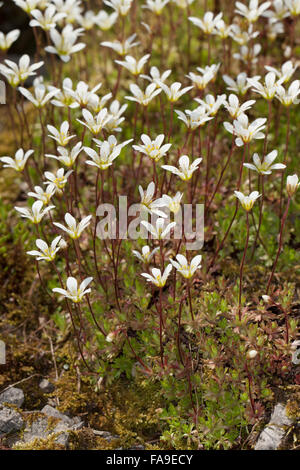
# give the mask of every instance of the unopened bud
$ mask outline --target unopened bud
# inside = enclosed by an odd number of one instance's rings
[[[300,183],[299,184],[299,179],[297,175],[295,174],[287,177],[287,181],[286,186],[287,192],[290,198],[291,197],[292,197],[297,190],[298,187]]]
[[[254,359],[257,355],[258,354],[257,350],[253,350],[255,349],[251,350],[247,353],[248,360],[249,359]]]

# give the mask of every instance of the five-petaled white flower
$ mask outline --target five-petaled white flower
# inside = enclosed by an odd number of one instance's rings
[[[260,194],[256,191],[251,192],[249,196],[245,196],[242,192],[238,191],[234,191],[235,195],[240,201],[243,208],[248,212],[251,210],[257,198],[258,199],[260,196]]]
[[[253,164],[249,163],[244,163],[245,167],[253,170],[263,175],[268,175],[272,173],[272,170],[278,170],[285,169],[286,165],[279,163],[273,164],[273,163],[276,158],[278,153],[277,150],[274,150],[265,156],[263,161],[261,161],[258,154],[256,153],[253,154]]]
[[[297,98],[300,93],[300,81],[298,80],[294,80],[291,84],[287,90],[281,85],[278,86],[276,92],[276,97],[284,106],[288,107],[292,105],[293,104],[297,104],[299,103],[299,99]]]
[[[169,211],[174,213],[175,214],[179,213],[180,208],[181,200],[183,196],[183,193],[177,192],[175,196],[173,197],[165,194],[157,201],[161,202],[161,207],[166,207],[170,210]]]
[[[223,79],[227,86],[228,84],[227,89],[241,95],[244,95],[250,87],[251,86],[247,81],[247,73],[243,72],[239,74],[238,75],[236,79],[237,80],[232,79],[231,77],[227,75],[223,75]],[[258,77],[254,77],[252,78],[256,78]]]
[[[195,98],[196,103],[197,102],[205,108],[207,112],[210,116],[215,116],[217,113],[220,107],[225,104],[226,98],[226,94],[218,95],[216,99],[212,94],[209,94],[205,96],[204,100],[203,100],[199,98]]]
[[[155,83],[158,88],[160,87],[160,83],[164,83],[165,81],[171,73],[171,70],[168,70],[162,73],[163,74],[160,73],[158,68],[154,66],[153,65],[150,69],[150,76],[141,74],[140,77],[145,79],[153,83]]]
[[[52,291],[62,295],[67,298],[71,300],[75,303],[77,303],[81,302],[84,296],[85,295],[91,292],[90,288],[86,289],[86,288],[90,283],[93,279],[93,277],[89,277],[82,281],[79,287],[78,288],[78,283],[76,279],[73,277],[68,277],[66,284],[67,289],[66,290],[61,288],[53,288]]]
[[[27,78],[31,76],[36,75],[36,70],[41,67],[44,63],[43,61],[30,65],[30,60],[29,56],[25,53],[19,60],[18,64],[8,59],[4,61],[6,65],[0,63],[0,73],[5,76],[8,82],[11,86],[15,87],[24,82]]]
[[[69,176],[73,171],[74,170],[69,170],[66,174],[64,168],[59,168],[56,172],[56,174],[49,171],[44,171],[44,175],[47,180],[44,184],[48,185],[50,184],[54,184],[59,191],[63,189],[65,186],[67,182]]]
[[[113,13],[109,14],[104,10],[100,10],[98,14],[95,16],[94,21],[95,23],[101,30],[106,31],[110,29],[114,24],[116,21],[118,17],[118,13],[114,11]]]
[[[153,268],[151,269],[152,275],[148,273],[142,273],[141,275],[146,278],[147,281],[152,283],[156,286],[161,288],[165,286],[168,277],[172,269],[172,265],[171,263],[166,266],[166,267],[162,275],[161,270],[157,268]]]
[[[130,9],[133,0],[104,0],[104,3],[112,8],[119,14],[122,16],[126,16]]]
[[[74,163],[75,162],[78,155],[79,155],[83,148],[82,149],[82,144],[83,143],[79,142],[70,150],[69,150],[64,147],[58,146],[57,149],[59,155],[47,154],[45,154],[46,157],[56,159],[67,167],[71,167]]]
[[[96,116],[93,116],[91,112],[86,109],[82,109],[82,114],[85,121],[85,122],[79,119],[76,120],[81,123],[84,126],[88,128],[93,135],[97,135],[103,130],[110,119],[110,117],[108,113],[107,108],[103,108]]]
[[[56,191],[56,187],[53,183],[49,183],[45,189],[39,186],[34,186],[34,191],[28,192],[28,196],[33,197],[38,200],[42,201],[44,205],[48,205],[51,199],[54,195]]]
[[[141,7],[147,9],[148,9],[155,13],[157,15],[161,15],[162,12],[164,7],[168,4],[170,0],[146,0],[146,4]]]
[[[165,84],[166,83],[160,82],[159,81],[159,85],[166,95],[168,100],[173,103],[174,102],[178,101],[178,100],[181,96],[189,91],[193,88],[193,86],[189,86],[181,89],[181,85],[182,86],[180,82],[174,82],[170,87]]]
[[[181,156],[178,163],[179,163],[179,168],[173,166],[167,165],[162,165],[162,168],[168,171],[170,171],[174,174],[180,177],[182,180],[187,181],[191,179],[193,174],[198,168],[202,160],[202,158],[198,158],[194,160],[190,165],[190,162],[189,157],[186,155],[182,155],[184,156]]]
[[[203,106],[199,106],[194,110],[185,110],[185,112],[183,112],[179,110],[175,110],[175,112],[178,116],[178,119],[184,122],[188,129],[194,130],[199,127],[203,126],[206,122],[213,119],[213,117],[208,114],[207,109]]]
[[[140,252],[136,250],[132,250],[133,254],[141,261],[145,263],[149,263],[150,261],[158,250],[159,250],[159,247],[157,247],[151,251],[149,246],[148,245],[144,245],[146,246],[143,246],[141,254]]]
[[[134,101],[144,106],[148,106],[148,105],[152,99],[162,91],[161,88],[157,88],[155,83],[151,83],[151,84],[147,86],[144,92],[142,91],[138,85],[134,84],[130,84],[130,90],[133,95],[134,96],[125,96],[125,99],[127,99],[131,101]]]
[[[134,42],[135,38],[136,38],[136,34],[134,32],[134,34],[129,37],[129,38],[122,42],[118,41],[111,42],[107,41],[101,42],[100,45],[111,48],[112,49],[119,54],[119,55],[124,56],[128,53],[130,49],[139,44],[139,42]]]
[[[289,60],[282,64],[280,71],[275,68],[270,66],[264,66],[267,71],[275,73],[279,80],[283,78],[283,83],[285,83],[289,81],[296,70],[298,68],[298,64],[293,65],[293,61]]]
[[[122,148],[132,141],[132,138],[120,144],[116,144],[116,139],[114,142],[113,136],[109,136],[108,140],[103,142],[99,140],[94,139],[98,146],[100,150],[97,152],[93,149],[89,147],[84,147],[84,150],[91,159],[86,161],[87,164],[98,167],[101,170],[105,170],[112,165],[114,160],[120,155]]]
[[[8,156],[4,156],[0,158],[0,161],[4,163],[3,167],[11,168],[16,170],[20,172],[23,171],[27,161],[29,157],[33,154],[34,150],[28,150],[25,154],[23,149],[19,149],[15,154],[15,155],[14,159]]]
[[[157,162],[168,152],[172,144],[166,144],[162,145],[165,136],[162,134],[158,135],[153,141],[147,134],[142,134],[141,139],[144,145],[133,145],[132,147],[136,150],[148,156]]]
[[[67,227],[57,222],[54,222],[55,227],[56,226],[67,233],[72,239],[78,239],[81,235],[81,234],[90,223],[92,216],[90,215],[86,217],[85,217],[77,224],[76,220],[70,213],[66,213],[64,218],[67,225]]]
[[[228,122],[224,122],[224,126],[227,131],[237,136],[235,142],[237,146],[241,146],[250,142],[254,139],[263,139],[266,135],[261,131],[265,128],[265,124],[267,120],[266,118],[259,118],[252,122],[254,123],[249,124],[248,116],[245,114],[240,114],[237,118],[232,124]]]
[[[50,125],[47,125],[47,128],[50,133],[49,136],[51,138],[58,142],[60,146],[66,146],[68,143],[75,135],[69,135],[69,125],[68,121],[64,121],[61,125],[59,130],[57,130],[54,126]]]
[[[124,61],[116,60],[114,61],[118,64],[122,66],[128,70],[134,75],[136,76],[140,74],[144,66],[148,60],[150,56],[150,54],[146,54],[139,60],[137,60],[133,57],[129,55],[126,55]]]
[[[53,4],[49,4],[43,14],[39,9],[34,9],[31,13],[33,18],[29,24],[32,27],[40,27],[45,31],[49,31],[50,29],[55,28],[57,23],[62,19],[66,17],[66,13],[57,13],[55,6]]]
[[[222,18],[223,14],[222,12],[218,14],[214,17],[213,13],[209,11],[204,14],[203,20],[196,17],[190,17],[188,18],[194,25],[198,27],[202,30],[204,34],[208,35],[212,34],[216,25]]]
[[[45,49],[48,53],[57,54],[63,62],[68,62],[70,59],[72,54],[77,52],[86,47],[85,43],[80,42],[75,44],[80,34],[83,30],[83,28],[73,29],[72,25],[68,24],[62,29],[61,33],[54,28],[51,28],[49,33],[52,41],[54,45],[47,46]]]
[[[242,3],[238,1],[235,3],[236,7],[235,12],[246,18],[246,20],[250,23],[256,22],[258,19],[263,13],[266,10],[271,6],[271,2],[267,1],[259,5],[259,0],[250,0],[249,5],[250,6],[247,6]]]
[[[37,261],[43,260],[46,261],[52,261],[56,258],[56,253],[60,250],[61,246],[60,247],[59,243],[61,239],[61,236],[57,236],[52,242],[50,246],[44,241],[40,239],[36,239],[36,244],[37,248],[41,251],[34,250],[26,252],[28,254],[36,257]]]
[[[197,269],[201,268],[201,264],[202,256],[200,255],[196,255],[189,263],[185,256],[181,254],[177,254],[176,257],[177,262],[172,259],[170,259],[170,261],[175,268],[184,278],[189,279],[193,276]]]
[[[247,79],[248,83],[252,86],[252,91],[256,92],[262,96],[267,100],[272,100],[274,97],[278,87],[281,83],[284,80],[282,79],[276,81],[276,76],[274,72],[269,72],[265,77],[265,83],[261,84],[259,80],[260,77],[250,78]]]
[[[30,91],[23,87],[19,87],[18,89],[22,95],[26,98],[37,108],[41,108],[45,106],[56,94],[58,94],[59,90],[55,89],[53,89],[47,93],[46,86],[40,83],[36,83],[34,87],[34,93],[33,95]]]
[[[15,207],[15,208],[21,215],[21,217],[27,218],[33,222],[34,224],[38,224],[42,219],[47,212],[56,207],[54,206],[49,206],[43,209],[43,202],[39,200],[33,203],[32,207],[28,209],[29,208]]]
[[[162,240],[166,238],[169,234],[172,228],[176,227],[176,222],[172,222],[166,225],[166,220],[163,218],[158,218],[156,221],[155,226],[148,222],[143,220],[141,223],[153,237],[155,239]]]
[[[227,101],[224,102],[224,106],[227,110],[232,118],[235,119],[249,109],[250,109],[255,102],[255,100],[249,100],[245,102],[242,104],[239,103],[239,100],[237,96],[233,94],[230,94]]]
[[[144,208],[148,213],[157,215],[160,217],[165,218],[166,214],[158,209],[163,206],[161,199],[154,200],[153,198],[155,193],[155,184],[154,182],[150,182],[146,190],[144,191],[141,185],[139,185],[139,193],[141,198],[141,202],[140,203],[143,209]]]

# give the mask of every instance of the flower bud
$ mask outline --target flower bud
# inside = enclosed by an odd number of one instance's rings
[[[295,174],[287,177],[286,188],[289,197],[292,197],[297,190],[298,187],[300,183],[299,184],[299,179],[297,175]]]
[[[257,350],[253,350],[255,349],[251,350],[247,353],[248,360],[249,359],[254,359],[257,355],[258,354]]]

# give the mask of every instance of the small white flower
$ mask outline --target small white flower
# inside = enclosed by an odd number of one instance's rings
[[[139,60],[137,60],[133,57],[129,55],[126,55],[124,61],[116,60],[114,61],[118,64],[122,66],[128,70],[134,75],[136,76],[140,74],[143,68],[148,60],[150,56],[150,54],[146,54]]]
[[[198,255],[193,258],[190,263],[187,260],[185,256],[181,254],[177,254],[176,257],[177,262],[171,259],[170,260],[170,261],[175,268],[184,278],[189,279],[193,276],[197,269],[201,267],[202,256]]]
[[[96,25],[102,30],[105,31],[109,30],[115,23],[118,17],[118,13],[116,12],[109,14],[104,10],[101,10],[97,15],[94,20]]]
[[[66,213],[64,218],[66,223],[67,227],[66,227],[60,223],[54,222],[55,227],[56,226],[67,233],[72,239],[78,239],[83,231],[90,223],[92,216],[90,215],[86,217],[85,217],[77,224],[76,220],[70,213]]]
[[[204,34],[208,35],[212,34],[213,31],[216,25],[222,18],[223,13],[220,13],[214,17],[213,13],[209,11],[204,14],[203,20],[196,17],[190,17],[188,18],[194,25],[198,27],[202,30]]]
[[[122,16],[126,16],[128,13],[131,7],[132,3],[133,0],[104,0],[104,3],[114,9],[118,14]]]
[[[296,16],[300,15],[300,1],[298,0],[285,0],[285,3],[291,15],[292,16]]]
[[[223,75],[223,79],[227,85],[227,89],[241,95],[244,95],[250,87],[251,86],[247,81],[247,74],[243,72],[237,76],[236,81],[227,75]],[[256,78],[258,77],[254,77],[252,78]]]
[[[258,199],[260,196],[260,194],[256,191],[251,192],[249,196],[245,196],[242,192],[238,191],[234,191],[235,195],[240,201],[243,208],[248,212],[251,210],[257,198]]]
[[[54,206],[49,206],[43,209],[43,202],[41,201],[35,201],[30,209],[26,208],[16,207],[15,208],[21,215],[21,217],[27,218],[33,222],[34,224],[38,224],[42,219],[47,212],[56,207]]]
[[[43,188],[39,186],[35,186],[34,189],[35,192],[28,192],[28,196],[33,197],[38,200],[42,201],[44,205],[48,205],[51,199],[55,193],[57,188],[56,187],[53,183],[47,185],[46,189]]]
[[[275,68],[270,66],[265,66],[265,69],[271,72],[275,73],[279,80],[283,79],[283,83],[285,83],[289,81],[295,72],[298,67],[298,64],[293,65],[293,61],[289,60],[282,65],[280,71]]]
[[[165,93],[167,97],[170,102],[176,102],[181,96],[189,91],[193,88],[193,86],[189,86],[181,89],[181,85],[182,86],[180,82],[175,82],[169,87],[161,81],[159,84],[161,88]]]
[[[188,155],[184,155],[180,157],[179,162],[179,168],[173,166],[167,165],[162,165],[162,168],[168,171],[170,171],[174,174],[180,177],[182,180],[187,181],[191,179],[193,174],[198,168],[202,160],[202,158],[198,158],[195,160],[190,164],[190,161]]]
[[[171,196],[164,194],[158,201],[162,203],[160,207],[166,207],[172,212],[175,214],[179,213],[180,208],[181,200],[183,196],[183,193],[177,192],[175,196],[173,197],[169,197]]]
[[[165,218],[166,214],[158,209],[163,206],[161,199],[155,200],[153,200],[153,199],[155,192],[155,186],[154,182],[150,182],[145,192],[141,186],[138,187],[141,199],[140,205],[148,212],[151,214],[155,214],[159,216],[160,217]]]
[[[137,102],[140,104],[144,106],[148,106],[148,105],[153,98],[161,92],[161,88],[157,89],[156,85],[155,83],[151,83],[151,84],[147,86],[144,92],[141,90],[139,86],[135,84],[131,84],[130,86],[130,90],[133,96],[125,96],[125,100],[126,99]]]
[[[170,0],[146,0],[146,5],[143,5],[142,8],[148,9],[155,13],[157,15],[161,15],[162,12],[164,7],[168,4]]]
[[[237,96],[233,94],[230,94],[227,101],[224,102],[224,106],[227,110],[232,118],[235,119],[249,109],[250,109],[255,102],[255,100],[249,100],[242,104],[239,103],[239,100]]]
[[[34,94],[33,94],[28,90],[26,88],[20,87],[18,89],[22,95],[26,97],[37,109],[44,107],[57,93],[58,95],[59,90],[53,89],[47,93],[46,88],[44,85],[39,83],[40,84],[35,85],[34,88]]]
[[[46,261],[52,261],[56,258],[56,253],[60,250],[61,246],[60,247],[59,243],[61,239],[61,236],[57,236],[52,242],[50,246],[44,241],[40,239],[36,239],[36,243],[37,249],[38,247],[40,251],[35,250],[29,251],[26,253],[28,254],[36,257],[37,261],[43,260]]]
[[[155,254],[159,249],[159,247],[156,248],[151,251],[149,246],[147,245],[145,246],[143,246],[142,251],[141,253],[135,250],[132,250],[133,254],[141,261],[147,264],[148,263],[149,263]]]
[[[163,141],[165,137],[163,133],[159,135],[153,141],[147,134],[142,134],[141,139],[144,145],[133,145],[132,147],[136,150],[148,156],[157,162],[168,152],[172,144],[166,144],[162,145]]]
[[[110,166],[112,165],[114,160],[120,155],[122,148],[132,141],[132,139],[126,141],[121,144],[115,145],[117,144],[111,145],[111,138],[114,136],[110,136],[110,137],[107,141],[101,142],[100,140],[94,139],[101,151],[97,152],[93,149],[89,147],[84,147],[84,150],[91,159],[86,161],[87,165],[95,166],[102,170],[106,170]]]
[[[156,268],[152,268],[151,273],[152,271],[152,275],[151,275],[147,273],[142,273],[141,275],[146,278],[147,281],[152,283],[156,286],[161,288],[162,287],[166,284],[167,279],[172,269],[172,264],[168,264],[162,274],[160,269]]]
[[[0,50],[5,51],[7,51],[14,42],[18,39],[20,35],[20,31],[19,29],[15,29],[6,34],[5,34],[2,32],[0,32]]]
[[[258,60],[258,56],[261,51],[262,47],[261,44],[254,44],[253,48],[248,48],[248,46],[244,45],[241,47],[239,53],[234,53],[233,56],[236,59],[241,61],[247,65],[250,61],[251,64],[256,64]]]
[[[204,106],[200,106],[193,110],[185,110],[185,113],[179,110],[175,110],[175,112],[178,116],[178,119],[184,122],[188,129],[194,130],[199,127],[203,126],[206,122],[214,118],[208,114],[207,110]]]
[[[86,289],[86,288],[90,283],[93,279],[92,277],[89,277],[82,281],[79,287],[78,288],[78,283],[76,279],[73,277],[68,277],[66,285],[67,289],[67,290],[60,288],[56,288],[52,289],[52,291],[60,294],[67,298],[71,299],[74,303],[78,303],[83,300],[84,295],[85,295],[91,292],[90,288]]]
[[[38,6],[39,0],[14,0],[14,3],[27,13],[29,14]]]
[[[29,24],[32,27],[41,27],[44,31],[48,31],[56,27],[56,24],[62,19],[66,17],[66,13],[57,13],[54,5],[50,3],[43,14],[40,10],[36,9],[31,11],[32,19]]]
[[[194,100],[204,107],[209,115],[214,116],[216,115],[220,107],[225,104],[226,98],[226,94],[218,95],[216,99],[213,95],[209,94],[205,96],[204,100],[197,98]]]
[[[99,43],[104,47],[108,47],[112,49],[119,54],[119,55],[124,56],[128,53],[130,49],[139,44],[139,42],[134,42],[135,38],[136,38],[136,34],[134,34],[124,41],[123,42],[117,41],[112,42],[106,41]]]
[[[67,182],[69,176],[72,172],[74,170],[70,170],[65,174],[64,168],[59,168],[55,174],[51,172],[47,171],[44,173],[45,177],[48,181],[45,182],[46,185],[53,184],[56,186],[57,190],[62,190],[65,186]]]
[[[4,163],[3,167],[11,168],[14,169],[19,172],[23,171],[25,166],[28,159],[34,152],[34,150],[28,150],[25,154],[23,149],[19,149],[15,154],[15,155],[14,159],[8,156],[4,156],[0,158],[0,161]]]
[[[55,28],[51,28],[49,33],[52,41],[54,45],[45,47],[45,49],[48,53],[57,54],[63,62],[68,62],[70,59],[72,54],[77,52],[83,49],[86,45],[82,42],[75,44],[83,28],[73,29],[72,25],[68,24],[63,28],[61,32],[57,31]]]
[[[238,1],[235,3],[236,7],[235,12],[246,18],[246,19],[249,23],[256,22],[258,19],[263,13],[266,10],[271,6],[271,2],[267,1],[263,3],[259,6],[259,1],[257,0],[250,0],[249,5],[250,6],[247,6],[242,3]]]
[[[274,170],[285,169],[286,165],[279,163],[273,164],[273,163],[276,158],[278,153],[276,149],[265,156],[265,157],[262,163],[261,161],[258,154],[256,153],[253,154],[253,164],[249,163],[244,163],[245,167],[253,170],[263,175],[267,175],[271,174],[273,169]]]
[[[102,87],[102,83],[98,83],[93,89],[89,90],[89,85],[83,81],[79,81],[77,85],[75,90],[72,89],[72,82],[70,83],[70,87],[65,86],[65,91],[74,99],[75,103],[71,104],[70,107],[73,108],[79,107],[84,108],[88,106],[95,98],[98,98],[95,93]]]
[[[297,98],[300,93],[300,81],[298,80],[294,80],[286,91],[282,85],[278,85],[276,92],[276,97],[284,106],[288,107],[292,105],[293,104],[297,104],[299,103],[299,99]]]
[[[59,132],[54,126],[50,125],[47,125],[47,128],[49,132],[50,132],[49,137],[57,141],[60,146],[66,146],[69,142],[76,135],[69,135],[69,125],[68,121],[65,121],[61,124]]]
[[[78,142],[70,151],[64,147],[58,146],[57,149],[59,155],[45,154],[46,157],[56,159],[67,167],[69,167],[73,166],[74,162],[75,162],[78,155],[79,155],[83,148],[82,147],[82,143]]]
[[[164,218],[158,218],[156,221],[155,227],[150,223],[146,221],[141,221],[141,223],[153,237],[155,239],[162,240],[166,238],[169,234],[172,228],[174,228],[176,224],[176,222],[172,222],[165,226],[166,222]]]
[[[43,61],[30,65],[30,60],[29,56],[25,53],[19,60],[18,64],[8,59],[4,61],[6,65],[0,63],[0,73],[5,76],[11,86],[15,87],[24,82],[27,78],[31,76],[36,75],[36,70],[41,67],[44,63]]]
[[[107,108],[103,108],[96,116],[93,116],[87,109],[83,109],[82,112],[83,117],[85,121],[84,123],[82,120],[78,119],[76,120],[79,122],[84,126],[88,128],[92,134],[96,136],[97,135],[104,129],[110,118],[109,114],[108,113]]]
[[[300,184],[298,176],[295,174],[293,175],[289,175],[287,178],[286,187],[289,197],[291,197],[294,195],[298,188]]]
[[[272,100],[274,97],[278,87],[282,81],[283,79],[276,81],[276,76],[274,72],[269,72],[265,77],[265,83],[263,84],[260,83],[259,80],[260,77],[250,78],[247,79],[248,83],[252,86],[252,91],[256,92],[262,96],[267,100]]]
[[[156,84],[157,88],[161,87],[160,86],[160,83],[164,83],[171,73],[171,70],[164,71],[161,75],[157,67],[153,66],[152,66],[150,70],[150,76],[141,74],[140,77],[149,81]]]
[[[227,131],[237,136],[235,142],[237,146],[241,146],[250,142],[254,139],[263,139],[266,135],[261,131],[265,128],[265,124],[267,120],[266,118],[259,118],[254,121],[250,125],[248,118],[246,114],[240,114],[237,118],[232,124],[228,122],[224,122],[224,126]]]

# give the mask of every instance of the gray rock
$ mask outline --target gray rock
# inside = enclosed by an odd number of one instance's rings
[[[271,417],[270,421],[265,428],[261,433],[256,444],[254,448],[256,450],[274,450],[278,449],[284,438],[286,434],[288,428],[292,425],[293,421],[286,415],[286,408],[283,404],[279,403],[275,407]]]
[[[46,439],[53,435],[57,435],[54,440],[54,442],[66,447],[69,441],[69,431],[79,430],[83,426],[83,422],[78,417],[70,418],[47,404],[40,412],[32,412],[31,415],[36,414],[36,419],[31,419],[29,424],[26,425],[23,434],[22,439],[15,443],[15,445],[23,443],[29,443],[37,439]],[[55,418],[52,423],[51,418]]]
[[[46,379],[44,379],[40,382],[39,387],[43,393],[50,393],[54,391],[55,390],[55,386],[50,382]]]
[[[6,435],[11,433],[16,432],[22,429],[24,422],[22,417],[21,414],[12,408],[10,408],[0,405],[0,437],[2,437]]]
[[[0,403],[6,403],[13,404],[20,408],[23,404],[25,399],[23,390],[19,388],[13,387],[11,387],[6,390],[0,394]]]
[[[111,434],[111,433],[107,431],[103,431],[93,430],[94,435],[98,436],[108,441],[108,442],[112,442],[111,441],[119,438],[119,436]]]

